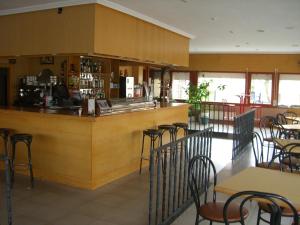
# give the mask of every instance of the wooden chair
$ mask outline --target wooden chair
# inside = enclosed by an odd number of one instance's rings
[[[273,148],[274,150],[273,140],[271,136],[271,127],[274,122],[275,124],[276,119],[275,117],[269,116],[265,116],[261,118],[259,122],[259,127],[263,142],[263,145],[264,147],[266,142],[267,152],[267,157],[269,154],[270,148]]]
[[[284,125],[287,124],[287,119],[286,119],[284,114],[278,113],[276,116],[276,120],[278,124]]]
[[[252,132],[253,137],[252,142],[252,146],[253,152],[255,159],[255,165],[256,167],[267,168],[275,170],[286,170],[287,168],[288,167],[279,162],[278,163],[273,160],[269,162],[270,161],[265,161],[265,158],[269,159],[268,158],[268,157],[269,156],[265,157],[264,153],[263,144],[262,138],[260,137],[259,133],[255,132]],[[269,158],[273,159],[274,157],[274,153],[272,157]],[[268,153],[269,155],[269,152]]]
[[[239,203],[240,211],[243,210],[244,206],[247,202],[252,200],[257,201],[259,206],[257,220],[257,225],[259,225],[260,221],[262,220],[267,223],[271,225],[281,225],[281,217],[284,216],[285,211],[288,211],[290,216],[293,218],[293,225],[299,225],[299,217],[298,213],[296,209],[290,201],[282,196],[275,194],[262,192],[252,191],[242,191],[244,192],[239,192],[231,196],[227,201],[224,206],[223,212],[225,225],[227,225],[230,223],[229,216],[230,204],[236,204],[235,201],[238,197],[240,204]],[[270,220],[263,219],[261,216],[261,212],[265,210],[270,214]],[[245,219],[241,217],[241,224],[244,225],[245,223]],[[282,208],[281,205],[286,205],[285,208]],[[262,205],[267,208],[261,208]],[[266,203],[260,203],[264,201]]]
[[[297,117],[297,113],[291,111],[287,111],[282,114],[286,117]]]
[[[191,193],[193,197],[196,208],[196,216],[195,225],[197,225],[204,220],[210,221],[210,225],[212,225],[213,222],[224,223],[223,214],[223,208],[225,203],[216,201],[216,193],[213,189],[212,201],[208,201],[208,191],[210,183],[210,179],[212,178],[214,188],[217,182],[216,170],[212,161],[208,157],[200,155],[195,155],[191,160],[189,166],[189,178],[188,182]],[[240,214],[240,208],[238,204],[232,204],[228,209],[228,220],[231,222],[240,222],[242,218],[246,218],[248,215],[248,210],[245,208],[243,208]],[[203,193],[203,203],[201,200],[201,196]],[[202,217],[202,220],[199,219]]]
[[[290,171],[290,172],[299,171],[300,169],[300,151],[299,153],[294,151],[296,147],[297,148],[300,148],[300,143],[290,143],[282,147],[282,153],[281,151],[282,156],[280,157],[283,164],[287,165],[289,167]]]
[[[286,117],[284,118],[291,117],[297,117],[297,113],[291,111],[287,111],[282,114]],[[287,119],[286,118],[287,122],[288,123],[297,124],[298,122],[299,121],[291,120],[293,121],[291,122],[288,121],[292,121]]]

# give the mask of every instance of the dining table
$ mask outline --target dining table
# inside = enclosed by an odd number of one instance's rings
[[[300,124],[283,124],[282,126],[285,130],[292,131],[300,131]]]
[[[300,140],[298,139],[283,139],[275,138],[274,141],[283,151],[288,151],[292,145],[286,148],[283,148],[286,146],[290,144],[299,144],[300,146]],[[300,147],[297,146],[293,148],[292,151],[294,153],[300,154]]]
[[[287,120],[298,123],[300,122],[300,117],[297,116],[297,117],[288,116],[284,118],[288,119]]]
[[[300,194],[299,190],[300,184],[300,173],[295,173],[283,172],[278,170],[274,170],[256,167],[249,167],[221,182],[215,186],[215,191],[225,194],[230,195],[243,191],[254,191],[271,193],[283,196],[284,197],[291,201],[294,206],[297,210],[300,210]],[[258,199],[258,201],[266,201],[264,200]],[[280,205],[284,207],[286,205]]]

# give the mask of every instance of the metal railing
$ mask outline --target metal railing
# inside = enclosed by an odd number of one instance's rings
[[[234,118],[237,114],[237,106],[233,104],[221,103],[207,102],[203,102],[200,104],[195,104],[191,105],[189,113],[189,130],[202,130],[212,126],[214,134],[232,134],[233,130],[232,127]]]
[[[7,219],[6,224],[11,225],[12,225],[12,205],[11,188],[11,184],[10,167],[10,162],[7,156],[5,155],[0,155],[0,161],[4,162],[5,181],[5,197],[6,213]]]
[[[232,155],[232,159],[235,159],[238,155],[242,153],[247,145],[252,141],[252,133],[254,128],[255,114],[255,109],[253,109],[234,118],[233,144]]]
[[[149,225],[168,225],[172,223],[193,201],[188,185],[188,168],[190,159],[194,156],[199,154],[211,157],[212,129],[211,128],[201,131],[195,132],[185,137],[180,139],[175,142],[164,145],[156,149],[152,149],[150,155],[150,183],[149,206]]]

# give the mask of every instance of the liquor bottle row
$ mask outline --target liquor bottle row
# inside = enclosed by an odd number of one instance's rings
[[[81,72],[86,73],[101,73],[102,66],[100,61],[93,58],[81,58],[80,63],[80,68]]]

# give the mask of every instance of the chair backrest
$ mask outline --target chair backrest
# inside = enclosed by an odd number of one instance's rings
[[[288,163],[289,163],[288,165],[290,169],[290,170],[292,173],[294,168],[295,170],[295,167],[300,167],[300,165],[294,165],[292,159],[292,157],[295,157],[300,159],[300,143],[290,143],[282,147],[283,151],[281,151],[281,160],[287,159]]]
[[[277,123],[282,125],[287,124],[287,120],[284,115],[284,114],[279,113],[276,115],[276,119]]]
[[[291,111],[287,111],[282,114],[286,117],[297,117],[297,113]]]
[[[285,139],[288,137],[288,133],[287,132],[282,125],[283,124],[280,124],[275,121],[276,122],[272,123],[271,128],[271,138],[274,139],[276,138]]]
[[[207,201],[207,197],[208,191],[210,185],[210,181],[212,178],[213,182],[214,187],[215,186],[217,182],[217,178],[216,171],[215,167],[211,159],[206,156],[202,155],[196,155],[190,160],[188,172],[188,181],[189,187],[197,209],[199,208],[201,204],[200,197],[203,193],[204,195],[204,203],[208,202]],[[217,200],[216,199],[216,194],[214,190],[213,191],[213,201]]]
[[[270,129],[272,125],[276,120],[276,118],[271,116],[265,116],[261,118],[259,124],[260,132],[262,136],[263,139],[270,137]]]
[[[238,198],[244,198],[242,200],[242,201],[239,199],[239,201],[235,201],[236,203],[239,202],[240,210],[241,213],[245,204],[245,203],[251,200],[259,201],[268,202],[268,206],[270,211],[270,225],[281,225],[281,220],[282,206],[291,210],[292,214],[293,221],[294,221],[293,225],[299,225],[298,216],[297,210],[296,209],[290,201],[284,197],[276,194],[262,192],[252,191],[242,191],[244,192],[239,192],[231,196],[226,202],[224,206],[223,213],[223,214],[225,225],[229,225],[228,218],[228,210],[229,206],[232,202]],[[244,225],[245,221],[244,217],[241,217],[241,224]]]
[[[264,161],[263,150],[263,141],[258,132],[253,131],[252,134],[253,138],[252,139],[252,145],[253,153],[255,157],[255,164],[257,167],[258,163],[260,163]]]

